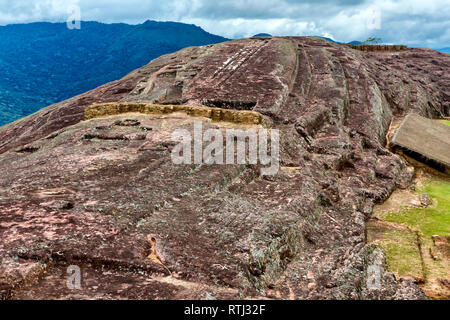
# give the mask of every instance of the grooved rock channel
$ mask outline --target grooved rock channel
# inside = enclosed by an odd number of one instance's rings
[[[450,116],[450,55],[426,49],[408,49],[397,52],[366,53],[309,37],[243,39],[204,47],[192,47],[159,58],[121,79],[52,106],[0,129],[0,296],[4,299],[187,299],[264,297],[275,299],[424,299],[424,294],[412,279],[396,279],[386,268],[384,253],[380,248],[366,244],[366,224],[374,204],[384,201],[397,188],[407,188],[412,176],[404,160],[385,148],[388,128],[412,112],[430,118]],[[256,114],[273,128],[280,130],[280,171],[276,176],[262,177],[256,165],[174,165],[171,160],[173,130],[181,128],[192,131],[194,121],[203,120],[205,129],[252,128],[260,124],[249,121],[213,122],[206,112],[143,113],[133,108],[132,113],[108,112],[84,119],[86,109],[95,104],[107,104],[112,102],[127,105],[164,105],[176,107],[178,111],[206,108],[227,110],[234,114]],[[80,290],[70,290],[66,285],[68,265],[80,266],[82,274]]]

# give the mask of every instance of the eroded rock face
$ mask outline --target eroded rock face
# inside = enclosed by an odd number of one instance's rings
[[[246,39],[203,47],[190,48],[159,58],[122,79],[48,108],[10,125],[0,128],[0,259],[0,295],[5,298],[193,299],[262,297],[280,299],[419,299],[426,298],[412,279],[397,279],[387,271],[382,250],[365,244],[365,223],[375,203],[385,200],[396,187],[407,187],[411,175],[402,159],[385,148],[388,127],[411,111],[427,116],[448,116],[450,103],[449,80],[450,56],[425,49],[409,49],[401,52],[365,53],[317,39],[299,37]],[[281,169],[276,176],[263,177],[256,165],[174,165],[171,160],[173,130],[181,128],[192,131],[194,121],[203,120],[205,128],[251,128],[257,125],[220,122],[178,113],[163,115],[131,113],[108,116],[83,121],[85,109],[92,104],[118,101],[201,106],[259,112],[269,126],[280,130]],[[68,265],[78,265],[82,271],[81,290],[73,291],[66,287]]]

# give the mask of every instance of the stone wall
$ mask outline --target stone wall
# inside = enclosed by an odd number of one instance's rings
[[[343,45],[353,49],[358,50],[365,52],[387,52],[402,51],[407,49],[407,45],[355,45],[345,44]]]
[[[147,114],[168,114],[177,112],[181,112],[193,117],[205,117],[215,121],[221,121],[244,124],[252,124],[257,125],[263,123],[263,116],[259,113],[254,111],[225,109],[202,106],[174,105],[161,105],[145,103],[116,102],[118,103],[113,103],[95,104],[89,107],[85,111],[85,120],[120,114],[133,112]]]

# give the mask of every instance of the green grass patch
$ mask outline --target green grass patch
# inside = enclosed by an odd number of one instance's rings
[[[433,179],[425,183],[423,188],[417,192],[422,193],[427,193],[432,200],[437,201],[437,205],[429,208],[407,208],[398,212],[390,212],[383,216],[384,220],[401,224],[407,225],[418,231],[426,237],[430,237],[433,235],[450,236],[450,181],[436,178]]]
[[[398,211],[393,211],[377,215],[383,220],[369,223],[367,229],[368,242],[376,244],[385,251],[388,269],[400,276],[411,276],[422,282],[421,286],[429,297],[436,299],[446,299],[447,295],[445,288],[436,285],[437,279],[442,278],[446,279],[449,277],[448,258],[444,257],[435,259],[431,254],[432,250],[436,251],[432,239],[432,235],[450,236],[450,179],[435,177],[425,182],[417,192],[418,194],[427,193],[434,203],[429,208],[417,208],[405,207]],[[420,247],[417,245],[420,240]]]
[[[406,228],[395,228],[381,222],[376,222],[374,223],[369,223],[367,232],[368,238],[368,243],[374,243],[383,249],[386,254],[386,260],[388,269],[399,276],[410,276],[420,280],[424,280],[424,277],[420,252],[417,243],[417,234]]]
[[[450,120],[439,120],[439,122],[440,122],[449,126],[450,126]]]

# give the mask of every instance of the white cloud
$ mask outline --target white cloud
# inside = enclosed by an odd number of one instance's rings
[[[8,0],[0,0],[0,24],[4,24],[37,21],[64,21],[67,17],[67,6],[76,3],[81,7],[82,19],[109,22],[141,23],[146,20],[175,21],[197,24],[210,32],[231,38],[247,36],[263,32],[278,35],[317,35],[328,36],[340,41],[363,40],[370,36],[381,37],[385,42],[397,43],[401,42],[410,45],[424,44],[434,47],[450,46],[449,24],[450,18],[450,0],[328,0],[310,0],[306,1],[292,0],[271,1],[267,0],[223,0],[219,1],[203,0],[95,0],[24,0],[20,1]],[[381,11],[381,24],[379,30],[368,28],[367,10],[370,6],[374,6]]]

